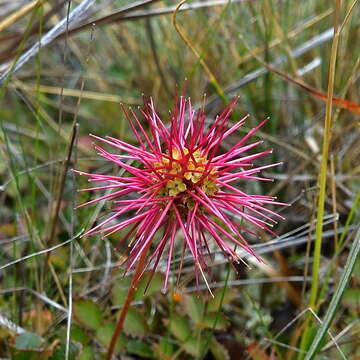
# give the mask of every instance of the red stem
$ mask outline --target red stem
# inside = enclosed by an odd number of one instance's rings
[[[106,357],[106,360],[111,360],[115,347],[117,339],[120,334],[122,330],[125,319],[131,303],[133,299],[140,279],[143,272],[144,267],[147,254],[148,250],[150,246],[150,242],[149,244],[143,251],[139,259],[139,261],[136,267],[130,287],[124,304],[119,317],[113,334],[111,340]]]

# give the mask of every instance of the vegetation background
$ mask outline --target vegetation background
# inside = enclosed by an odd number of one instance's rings
[[[90,226],[108,210],[101,205],[73,210],[90,195],[76,192],[86,183],[71,172],[73,168],[108,174],[117,170],[96,156],[88,134],[109,135],[131,142],[135,141],[118,103],[136,107],[142,103],[142,94],[152,96],[162,117],[166,117],[173,104],[175,93],[185,87],[194,104],[201,106],[206,92],[205,107],[210,121],[233,95],[241,97],[233,120],[250,113],[247,128],[252,128],[268,115],[271,119],[258,135],[274,152],[266,161],[283,161],[285,165],[265,173],[276,180],[273,184],[248,182],[241,185],[246,191],[274,195],[293,205],[280,211],[288,219],[277,225],[275,239],[264,233],[253,247],[266,261],[266,265],[250,260],[251,269],[237,265],[237,271],[214,253],[211,282],[216,298],[211,298],[205,286],[196,290],[191,261],[186,262],[179,288],[171,287],[166,296],[160,292],[164,274],[157,273],[147,292],[143,292],[145,281],[140,286],[118,341],[116,356],[126,359],[251,359],[255,360],[288,359],[360,359],[360,264],[356,259],[359,249],[360,150],[359,103],[360,7],[355,0],[255,0],[161,1],[90,0],[50,1],[0,0],[0,259],[0,357],[6,359],[103,359],[132,277],[123,277],[119,266],[126,255],[126,248],[115,249],[119,237],[79,239],[79,233]]]

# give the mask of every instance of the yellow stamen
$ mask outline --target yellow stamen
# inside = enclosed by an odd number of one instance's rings
[[[202,156],[201,152],[199,149],[195,151],[189,157],[189,151],[186,147],[181,150],[174,148],[171,152],[171,160],[167,157],[163,156],[161,162],[155,162],[155,167],[164,168],[157,171],[165,180],[168,174],[176,175],[180,175],[181,177],[170,178],[161,192],[161,196],[168,196],[175,197],[180,194],[185,192],[193,184],[201,182],[200,186],[205,193],[209,195],[215,194],[218,190],[217,183],[213,180],[216,176],[216,168],[210,168],[210,173],[204,177],[204,173],[207,168],[206,164],[208,161],[206,156]],[[190,210],[195,205],[193,199],[187,197],[183,199],[184,203]]]

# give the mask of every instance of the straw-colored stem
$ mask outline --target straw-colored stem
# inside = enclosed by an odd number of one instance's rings
[[[214,89],[224,102],[226,103],[228,102],[225,94],[215,76],[206,63],[203,58],[189,38],[185,32],[180,26],[177,22],[176,16],[180,8],[187,0],[182,0],[177,6],[173,14],[173,24],[175,29],[179,35],[186,45],[192,52],[197,58],[200,64],[204,70],[210,82]]]
[[[328,85],[327,92],[326,112],[324,122],[324,137],[323,139],[320,172],[319,181],[319,194],[317,208],[317,217],[315,243],[313,256],[312,277],[311,287],[310,291],[309,308],[315,309],[317,303],[317,299],[319,286],[319,273],[321,253],[323,229],[323,220],[325,209],[325,203],[327,183],[327,174],[329,151],[331,137],[332,115],[332,102],[334,90],[335,69],[340,32],[338,30],[338,24],[341,4],[341,0],[336,0],[334,18],[334,36],[331,49],[329,65]],[[305,325],[300,347],[301,350],[306,350],[308,339],[308,330],[311,325],[310,317],[308,317]],[[300,353],[300,358],[303,358],[303,353]]]
[[[321,250],[323,227],[323,222],[326,192],[327,174],[329,149],[331,138],[332,114],[332,101],[334,89],[335,69],[337,52],[339,40],[339,33],[337,30],[337,25],[340,8],[340,0],[336,0],[335,23],[335,31],[331,51],[329,68],[328,87],[327,94],[326,111],[324,125],[324,136],[323,141],[321,163],[319,185],[319,196],[317,209],[316,237],[315,242],[314,257],[312,279],[312,283],[309,304],[310,307],[314,307],[316,301],[318,289]]]
[[[0,32],[4,31],[14,23],[20,19],[25,16],[37,7],[38,7],[45,1],[43,0],[35,0],[25,5],[21,8],[10,15],[0,22]]]

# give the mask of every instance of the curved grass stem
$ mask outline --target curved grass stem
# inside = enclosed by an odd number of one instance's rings
[[[319,195],[317,209],[317,217],[315,243],[313,259],[312,276],[309,303],[309,307],[315,311],[322,299],[318,299],[319,281],[319,275],[321,252],[323,229],[323,221],[325,210],[325,204],[327,184],[327,174],[329,151],[331,138],[332,118],[332,111],[334,87],[336,63],[337,57],[339,40],[341,32],[348,20],[351,12],[357,0],[355,0],[348,11],[342,24],[339,27],[339,22],[341,6],[341,0],[336,0],[335,4],[334,23],[334,35],[330,54],[328,83],[326,109],[324,124],[324,134],[321,158],[321,163],[319,179]],[[311,341],[309,330],[312,325],[312,320],[308,317],[305,323],[304,330],[301,338],[300,349],[306,351]],[[303,359],[303,351],[299,355],[299,359]]]
[[[331,138],[332,114],[332,101],[334,89],[335,69],[339,37],[339,33],[337,29],[338,18],[340,10],[340,1],[337,0],[335,7],[335,19],[334,36],[331,49],[329,68],[328,84],[326,110],[324,124],[324,135],[322,148],[320,172],[319,177],[319,194],[317,208],[317,216],[315,242],[313,255],[312,278],[309,302],[309,307],[315,311],[317,301],[319,285],[319,274],[321,253],[323,226],[323,219],[325,211],[325,203],[327,183],[327,174],[329,150]],[[309,330],[312,325],[312,321],[310,317],[307,317],[301,339],[300,345],[300,349],[305,351],[308,347],[310,341],[309,336]],[[304,353],[300,351],[298,359],[303,359]]]
[[[210,83],[213,87],[216,92],[224,102],[226,104],[229,102],[222,88],[217,80],[215,76],[206,63],[204,59],[195,47],[185,32],[180,26],[177,22],[176,16],[180,8],[183,4],[187,2],[187,0],[182,0],[177,6],[173,14],[173,19],[172,17],[174,27],[177,32],[186,45],[192,52],[198,60],[200,64],[203,68],[208,78]]]

